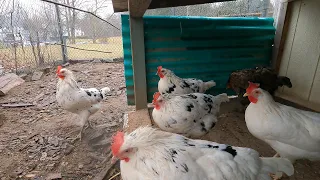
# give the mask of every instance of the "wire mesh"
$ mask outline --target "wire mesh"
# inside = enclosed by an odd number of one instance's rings
[[[4,0],[0,4],[0,65],[7,71],[18,71],[28,68],[33,68],[44,65],[61,63],[63,58],[62,53],[62,47],[66,47],[66,55],[68,60],[118,59],[123,58],[122,45],[121,30],[115,27],[120,27],[120,15],[112,13],[112,5],[110,0],[98,0],[91,4],[86,1],[80,0],[66,0],[54,1],[75,7],[82,8],[92,13],[86,13],[70,8],[58,6],[58,11],[55,4],[34,0],[29,1],[19,0]],[[109,13],[103,15],[101,12],[105,7],[109,8]],[[96,17],[102,14],[105,22]],[[60,26],[58,22],[58,13],[60,17]],[[61,26],[62,33],[60,37],[59,30]],[[109,23],[114,24],[113,28]],[[65,40],[65,44],[61,39]]]
[[[46,64],[59,64],[63,59],[62,50],[64,46],[66,51],[65,55],[68,60],[119,59],[123,59],[123,53],[121,32],[120,27],[121,21],[120,14],[113,13],[112,4],[111,0],[97,0],[93,1],[79,0],[55,0],[55,2],[67,5],[70,7],[58,6],[52,3],[45,2],[38,0],[3,0],[0,3],[0,74],[3,68],[8,71],[19,72],[20,69],[33,68]],[[187,16],[206,16],[210,17],[233,16],[272,16],[278,12],[277,8],[278,6],[277,0],[237,0],[235,1],[169,8],[165,8],[152,10],[147,10],[146,15]],[[61,23],[58,23],[59,16]]]

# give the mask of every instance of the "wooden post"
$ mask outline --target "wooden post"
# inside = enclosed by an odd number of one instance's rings
[[[56,11],[58,24],[59,30],[59,34],[61,43],[61,47],[63,60],[63,64],[67,63],[67,55],[65,44],[64,45],[63,32],[61,22],[61,20],[59,6],[57,4],[55,5]]]
[[[152,0],[129,0],[128,3],[130,19],[129,18],[130,28],[131,45],[132,57],[133,71],[134,87],[134,91],[136,110],[144,109],[147,108],[147,91],[146,72],[145,57],[144,34],[143,16],[145,12],[148,8]]]
[[[144,36],[143,19],[142,17],[138,18],[134,18],[130,16],[130,25],[131,47],[132,53],[133,71],[134,87],[134,91],[136,110],[147,108],[147,96],[146,75],[145,57]]]

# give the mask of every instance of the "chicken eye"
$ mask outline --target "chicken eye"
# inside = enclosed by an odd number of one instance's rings
[[[127,153],[130,151],[128,150],[124,151]]]

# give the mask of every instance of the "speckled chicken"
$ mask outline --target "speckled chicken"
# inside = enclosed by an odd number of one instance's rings
[[[284,76],[278,76],[276,72],[273,69],[264,67],[257,67],[255,68],[249,69],[245,69],[232,72],[228,79],[227,88],[229,88],[233,89],[241,100],[242,105],[247,105],[250,103],[247,98],[244,98],[243,96],[248,86],[248,81],[259,83],[261,88],[267,91],[272,95],[274,95],[274,92],[278,89],[279,85],[281,87],[285,85],[286,86],[290,88],[293,87],[289,78]]]
[[[226,93],[215,96],[199,93],[194,93],[183,95],[176,95],[164,94],[162,95],[158,92],[154,94],[154,98],[153,102],[154,108],[152,114],[153,119],[160,128],[165,131],[182,134],[189,137],[198,137],[202,136],[215,126],[216,122],[218,121],[217,116],[220,110],[220,106],[222,102],[228,102],[229,99]]]
[[[177,76],[170,70],[168,69],[163,68],[160,65],[157,69],[157,74],[160,78],[159,82],[158,83],[158,91],[162,94],[166,94],[164,93],[171,94],[180,94],[199,93],[203,93],[217,84],[213,81],[203,82],[202,80],[191,78],[184,79]]]
[[[202,140],[197,140],[189,139],[181,135],[160,131],[150,127],[140,127],[128,135],[119,131],[113,138],[113,143],[111,147],[113,155],[112,162],[120,159],[121,176],[123,180],[272,180],[270,174],[276,174],[278,171],[283,172],[290,176],[294,174],[294,169],[290,161],[284,158],[267,158],[259,157],[259,153],[253,149],[233,146]]]
[[[81,137],[84,125],[88,122],[89,128],[91,125],[88,120],[90,115],[94,114],[99,110],[101,105],[100,102],[105,99],[110,91],[110,88],[106,87],[99,90],[95,88],[84,89],[79,87],[73,75],[72,71],[69,70],[58,65],[57,71],[58,81],[57,85],[56,98],[59,105],[64,109],[68,111],[79,115],[81,126],[82,126],[79,135],[76,137],[81,139]]]

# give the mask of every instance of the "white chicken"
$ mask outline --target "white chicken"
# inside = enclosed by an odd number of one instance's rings
[[[220,104],[223,102],[228,102],[229,99],[226,93],[215,96],[199,93],[194,93],[183,95],[176,95],[164,94],[162,95],[158,92],[154,94],[153,104],[154,108],[152,114],[153,119],[156,123],[162,130],[175,133],[182,134],[188,137],[199,137],[207,133],[211,129],[213,128],[218,120],[217,117],[218,113],[220,110]]]
[[[110,91],[111,88],[105,87],[100,90],[94,88],[84,89],[79,87],[73,75],[72,71],[69,70],[58,65],[57,71],[57,75],[59,79],[57,85],[56,98],[59,105],[64,109],[68,111],[79,115],[80,119],[81,129],[79,134],[76,139],[80,138],[81,141],[82,133],[85,124],[88,122],[88,127],[92,127],[90,122],[88,120],[90,115],[94,114],[99,110],[101,105],[100,102],[105,99]]]
[[[162,94],[168,93],[169,94],[184,94],[195,93],[200,92],[198,93],[203,93],[209,89],[217,84],[213,81],[203,82],[202,80],[191,78],[183,79],[175,75],[172,71],[168,69],[163,68],[160,65],[157,69],[157,74],[160,78],[160,79],[158,83],[158,91]]]
[[[275,157],[279,155],[290,160],[293,164],[297,159],[308,159],[312,161],[320,160],[320,114],[301,110],[275,102],[270,94],[266,91],[260,88],[259,89],[259,84],[249,82],[249,86],[246,90],[244,96],[248,96],[248,98],[251,102],[247,108],[245,114],[245,120],[250,133],[269,144],[277,153]],[[278,178],[282,178],[282,174],[278,174]]]
[[[294,174],[294,169],[290,161],[284,158],[265,158],[259,157],[258,151],[248,148],[238,147],[202,140],[195,140],[189,139],[181,135],[171,133],[157,130],[150,127],[140,127],[128,135],[122,132],[118,132],[113,138],[113,143],[111,147],[113,155],[112,162],[114,163],[117,159],[121,160],[120,164],[122,180],[215,180],[271,180],[271,175],[279,171],[284,172],[290,176]]]

